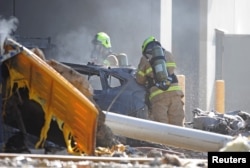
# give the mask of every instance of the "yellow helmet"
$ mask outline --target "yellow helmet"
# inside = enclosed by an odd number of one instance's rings
[[[98,44],[98,43],[105,47],[106,48],[111,48],[111,43],[109,35],[104,32],[98,32],[95,36],[94,40],[93,41],[94,44]]]
[[[149,36],[149,37],[145,39],[142,45],[142,53],[144,54],[146,51],[148,47],[149,49],[148,45],[149,47],[149,44],[154,44],[151,42],[157,42],[155,43],[161,46],[160,42],[158,42],[154,36]]]

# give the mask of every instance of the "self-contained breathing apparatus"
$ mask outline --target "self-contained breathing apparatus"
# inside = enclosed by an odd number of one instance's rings
[[[153,71],[154,77],[154,82],[157,87],[162,90],[167,90],[171,84],[172,80],[172,77],[169,76],[167,71],[166,64],[166,60],[164,54],[163,48],[160,46],[157,45],[153,47],[152,52],[152,57],[149,61],[151,65]]]
[[[166,61],[164,50],[161,46],[162,45],[158,45],[158,41],[156,44],[149,44],[152,46],[148,47],[152,49],[147,51],[144,54],[144,55],[148,60],[152,68],[153,74],[153,78],[149,77],[148,78],[147,88],[151,88],[153,86],[157,86],[159,89],[164,90],[168,90],[169,86],[170,88],[171,83],[177,83],[178,81],[178,80],[175,74],[172,74],[170,75],[167,70],[166,63],[167,59]]]

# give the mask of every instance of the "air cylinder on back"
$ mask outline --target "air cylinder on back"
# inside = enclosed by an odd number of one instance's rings
[[[167,90],[169,86],[172,83],[169,80],[168,74],[166,66],[166,62],[163,49],[159,46],[155,46],[152,51],[152,57],[150,61],[150,63],[152,67],[154,75],[155,82],[156,86],[163,90]]]

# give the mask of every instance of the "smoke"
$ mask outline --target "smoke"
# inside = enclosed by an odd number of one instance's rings
[[[17,28],[18,23],[18,19],[14,17],[10,17],[9,19],[6,19],[1,16],[0,17],[0,52],[1,56],[4,52],[4,51],[3,47],[5,39],[11,36],[11,35]]]
[[[90,35],[86,28],[82,27],[78,28],[80,29],[70,31],[70,32],[61,33],[54,39],[53,44],[55,45],[55,49],[53,53],[50,54],[50,57],[55,59],[59,61],[75,63],[84,64],[90,61],[90,53],[92,48],[91,41],[94,35]]]

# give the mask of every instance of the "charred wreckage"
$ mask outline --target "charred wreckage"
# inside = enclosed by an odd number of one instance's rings
[[[103,146],[110,147],[115,144],[119,143],[114,136],[110,128],[105,125],[105,116],[102,110],[115,112],[124,115],[147,119],[148,114],[148,110],[144,100],[145,88],[135,83],[134,76],[135,69],[131,67],[113,68],[107,68],[100,66],[91,64],[85,65],[79,65],[71,63],[61,63],[54,60],[44,60],[39,57],[37,52],[27,48],[12,39],[7,39],[4,48],[5,52],[1,58],[2,84],[2,116],[4,128],[4,136],[6,143],[4,149],[5,152],[27,152],[28,140],[27,135],[33,136],[33,145],[37,148],[43,148],[54,143],[60,146],[66,147],[70,153],[78,153],[93,154],[95,146]]]
[[[71,63],[60,62],[53,60],[47,60],[34,51],[31,50],[11,39],[6,39],[4,49],[4,53],[1,54],[2,111],[1,126],[4,126],[4,152],[22,153],[29,152],[28,146],[50,150],[50,148],[55,146],[66,147],[69,153],[80,154],[93,155],[96,146],[102,146],[111,147],[116,144],[120,143],[117,139],[115,135],[119,131],[124,133],[126,137],[141,140],[145,139],[140,137],[140,132],[147,135],[146,129],[134,127],[138,134],[131,135],[123,130],[127,128],[117,128],[114,135],[111,128],[114,122],[110,125],[105,122],[106,115],[109,111],[121,115],[140,119],[136,122],[143,124],[151,124],[165,130],[170,140],[174,138],[174,141],[167,141],[165,145],[173,145],[185,144],[184,146],[199,150],[199,147],[195,147],[197,144],[186,144],[192,140],[198,139],[200,147],[206,145],[207,140],[201,139],[203,135],[211,136],[211,146],[216,150],[227,142],[233,140],[232,136],[240,134],[248,135],[250,127],[250,117],[249,113],[240,111],[228,113],[224,115],[212,112],[205,112],[199,109],[193,111],[194,117],[192,122],[187,122],[188,125],[192,125],[193,129],[175,127],[159,124],[155,122],[148,122],[148,107],[145,101],[145,96],[146,92],[144,87],[137,84],[134,79],[135,69],[129,66],[125,67],[108,68],[92,64],[82,65]],[[164,141],[151,138],[147,139],[157,143],[160,142],[164,144]],[[231,136],[225,136],[214,134],[207,134],[208,131]],[[126,118],[127,123],[134,119]],[[116,120],[118,116],[110,115]],[[181,136],[177,135],[182,133],[182,139],[177,139]],[[120,120],[121,125],[126,123]],[[203,130],[202,132],[193,130]],[[158,135],[163,135],[160,131]],[[198,136],[193,137],[193,133]]]

